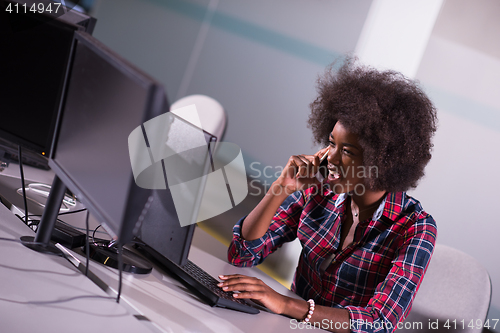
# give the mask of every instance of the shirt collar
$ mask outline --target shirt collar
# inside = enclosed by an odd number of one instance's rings
[[[403,203],[405,196],[405,192],[392,192],[387,194],[374,213],[371,220],[375,221],[379,219],[383,216],[387,217],[391,220],[395,220],[400,214],[403,208]],[[347,193],[340,193],[335,202],[335,206],[338,210],[345,201],[348,195]]]
[[[338,209],[344,202],[347,196],[347,193],[343,193],[339,194],[335,202],[335,207]]]
[[[385,206],[387,199],[387,195],[382,201],[375,212],[374,213],[372,217],[372,220],[375,221],[379,219],[382,215],[384,211]]]
[[[404,192],[392,192],[388,194],[384,200],[385,202],[383,210],[382,215],[388,218],[393,221],[400,215],[403,209],[404,201],[406,196]]]

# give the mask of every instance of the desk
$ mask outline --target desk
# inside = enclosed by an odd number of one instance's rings
[[[176,280],[156,266],[150,274],[144,275],[123,274],[122,298],[119,304],[105,297],[113,296],[100,289],[77,270],[64,258],[37,253],[18,243],[4,241],[0,241],[0,324],[2,332],[31,332],[35,331],[52,332],[87,332],[95,330],[113,332],[229,332],[287,332],[292,331],[289,318],[262,311],[256,315],[208,306]],[[237,268],[227,263],[225,247],[202,230],[197,228],[190,253],[189,258],[212,275],[239,273],[258,277],[279,292],[293,297],[297,296],[256,268]],[[18,239],[23,235],[33,235],[32,231],[26,226],[5,207],[0,204],[0,237]],[[117,270],[92,262],[89,269],[113,289],[118,289],[118,277]],[[137,320],[134,315],[144,316],[148,320]],[[74,253],[80,260],[85,261],[82,255]]]
[[[124,274],[123,297],[136,307],[138,311],[163,328],[169,328],[173,332],[289,332],[290,320],[285,317],[263,311],[259,314],[252,315],[222,308],[208,306],[176,280],[166,274],[158,267],[154,267],[153,272],[145,276],[129,274]],[[237,273],[255,276],[261,279],[277,291],[292,297],[299,297],[256,268],[238,268],[227,263],[225,247],[202,230],[197,227],[188,259],[191,260],[213,276]],[[112,286],[116,286],[116,271],[97,264],[92,264],[92,270],[105,281]]]
[[[67,260],[61,257],[42,254],[31,250],[19,243],[0,240],[0,331],[5,332],[88,332],[96,330],[112,332],[155,332],[147,326],[152,324],[138,321],[123,305],[117,303],[107,294],[70,264]],[[4,206],[0,204],[0,238],[18,239],[23,235],[33,235],[33,231],[25,225]]]

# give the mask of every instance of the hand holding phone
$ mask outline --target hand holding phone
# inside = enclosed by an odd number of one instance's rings
[[[327,167],[328,163],[328,160],[327,160],[329,149],[327,149],[325,153],[320,157],[320,162],[319,169],[315,176],[316,178],[319,182],[323,182],[326,177],[327,177],[328,171]]]
[[[290,194],[298,190],[302,190],[314,185],[319,185],[327,176],[328,171],[327,168],[328,161],[327,160],[328,152],[329,148],[327,147],[320,150],[313,155],[297,155],[291,156],[281,175],[277,180],[277,184],[281,187],[286,189],[286,193]]]

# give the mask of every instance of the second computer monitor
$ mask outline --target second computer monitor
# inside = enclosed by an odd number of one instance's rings
[[[63,104],[60,112],[49,164],[59,178],[83,203],[112,236],[123,244],[132,239],[133,230],[143,214],[152,193],[152,190],[141,188],[135,184],[130,164],[127,138],[134,128],[168,110],[168,106],[163,86],[88,34],[79,32],[75,34],[75,42],[72,67],[66,85]]]
[[[75,33],[75,42],[73,60],[58,121],[49,164],[62,181],[105,227],[110,234],[124,244],[131,240],[137,231],[141,239],[164,256],[180,263],[186,260],[196,219],[197,208],[200,204],[206,174],[210,166],[210,148],[217,138],[172,114],[165,114],[169,109],[163,87],[87,33]],[[159,169],[161,187],[138,186],[134,177],[131,161],[129,136],[134,132],[151,134],[149,125],[165,118],[164,133],[160,135],[165,142],[152,142],[153,137],[144,136],[148,153],[141,155],[147,165],[150,157],[167,144],[170,150],[179,152],[155,164]],[[180,175],[186,170],[195,170],[189,175],[200,180],[193,186],[183,187],[182,193],[191,199],[193,213],[189,220],[189,226],[181,227],[170,189],[170,185],[184,181]],[[183,171],[176,174],[168,173],[169,168]]]
[[[69,61],[74,32],[80,30],[91,34],[96,20],[84,14],[70,11],[63,15],[57,15],[53,10],[45,12],[29,10],[31,3],[23,0],[0,1],[0,44],[2,48],[0,55],[0,94],[2,117],[0,124],[0,139],[5,139],[0,142],[0,150],[4,149],[10,155],[17,153],[17,145],[21,145],[40,155],[43,164],[42,155],[48,156],[51,144],[62,92]],[[58,12],[63,13],[68,9],[61,6]],[[42,1],[48,5],[49,1]]]

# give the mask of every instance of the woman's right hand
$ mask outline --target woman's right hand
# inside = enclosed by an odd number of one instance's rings
[[[319,185],[320,181],[315,177],[320,165],[320,158],[330,149],[327,147],[320,150],[313,155],[295,155],[290,157],[279,178],[276,180],[275,185],[278,186],[288,195],[296,191],[303,190],[314,185]]]
[[[273,184],[259,203],[248,215],[243,222],[241,236],[247,240],[254,240],[262,237],[267,231],[278,208],[289,195],[296,191],[301,190],[320,183],[315,177],[320,165],[320,156],[324,156],[329,148],[324,148],[313,155],[297,155],[291,157],[279,177]]]

